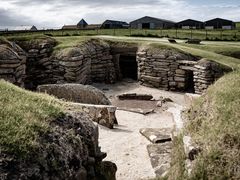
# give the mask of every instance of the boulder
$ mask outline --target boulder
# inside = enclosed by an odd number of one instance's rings
[[[87,104],[102,105],[111,105],[111,103],[108,99],[103,92],[96,88],[92,86],[87,85],[75,84],[50,84],[48,85],[41,85],[37,87],[37,89],[39,92],[43,92],[48,94],[56,96],[58,98],[63,99],[74,102]]]

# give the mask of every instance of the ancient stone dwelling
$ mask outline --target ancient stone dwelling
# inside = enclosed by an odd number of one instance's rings
[[[35,90],[38,85],[47,84],[75,83],[84,84],[90,84],[94,82],[114,83],[125,78],[129,78],[137,80],[143,85],[171,91],[180,91],[191,92],[201,94],[215,81],[222,76],[225,71],[231,70],[215,62],[199,58],[172,48],[166,47],[140,47],[136,44],[116,43],[100,40],[90,40],[73,47],[67,48],[53,52],[53,49],[56,45],[56,40],[47,38],[38,40],[26,41],[18,41],[15,43],[3,41],[0,44],[0,77],[20,86],[24,86],[25,88]]]

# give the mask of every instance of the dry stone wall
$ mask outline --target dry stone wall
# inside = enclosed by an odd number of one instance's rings
[[[223,67],[216,63],[205,59],[201,60],[195,57],[175,49],[170,49],[165,47],[155,48],[151,47],[143,48],[135,46],[125,47],[117,46],[101,40],[90,40],[76,46],[59,50],[53,53],[53,49],[56,44],[56,40],[49,38],[29,41],[16,41],[16,43],[6,43],[0,42],[0,77],[20,86],[25,86],[26,88],[35,90],[38,85],[47,84],[77,83],[82,84],[89,84],[92,82],[98,82],[113,83],[121,79],[120,74],[119,57],[124,56],[132,56],[136,55],[136,59],[138,66],[138,79],[142,85],[153,87],[165,90],[178,91],[192,91],[201,94],[216,80],[223,75],[224,71],[229,71],[229,68]]]
[[[173,49],[168,49],[164,48],[160,49],[142,48],[137,52],[138,70],[138,78],[140,82],[144,85],[152,87],[159,88],[164,90],[179,91],[191,91],[200,94],[202,93],[212,84],[226,72],[230,71],[231,69],[227,67],[224,67],[215,62],[205,59],[200,60],[188,54],[183,53]]]
[[[27,73],[25,71],[26,67],[26,57],[25,53],[19,46],[14,43],[9,42],[5,41],[0,43],[0,78],[4,79],[14,84],[19,86],[24,87],[25,74]]]

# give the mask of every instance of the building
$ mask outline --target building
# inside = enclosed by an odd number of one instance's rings
[[[37,31],[37,30],[36,26],[32,25],[34,26],[19,26],[14,28],[14,31]]]
[[[86,26],[85,29],[90,30],[100,29],[102,25],[100,24],[90,24]]]
[[[104,21],[101,27],[101,28],[106,29],[118,29],[125,28],[129,28],[129,24],[125,22],[121,21],[110,20],[106,20],[105,23]]]
[[[188,20],[184,20],[180,22],[176,23],[176,27],[182,29],[203,29],[204,25],[204,24],[203,22],[191,19],[186,19]]]
[[[82,19],[76,24],[78,25],[65,25],[61,28],[64,30],[70,30],[85,29],[88,25],[88,23],[83,19]]]
[[[74,30],[78,29],[78,26],[76,25],[65,25],[61,28],[64,30]]]
[[[236,27],[236,23],[232,22],[234,21],[218,18],[217,18],[207,21],[204,23],[205,29],[230,29],[228,30],[232,29],[235,29]]]
[[[81,19],[77,25],[78,28],[80,29],[84,29],[88,24],[84,19]]]
[[[175,22],[163,19],[156,18],[147,16],[146,16],[144,17],[143,17],[134,21],[130,22],[130,26],[131,28],[140,29],[161,29],[165,28],[165,29],[169,28],[173,28],[175,26]]]

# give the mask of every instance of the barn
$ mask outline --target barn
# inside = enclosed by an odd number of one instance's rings
[[[188,20],[184,20],[182,21],[177,23],[176,26],[177,28],[184,29],[203,29],[204,25],[204,24],[203,22],[191,19],[186,19]]]
[[[83,19],[82,19],[78,22],[77,26],[78,28],[83,29],[89,24]]]
[[[230,29],[228,30],[232,29],[235,29],[236,27],[236,23],[232,22],[234,21],[219,18],[215,18],[205,22],[204,25],[205,25],[205,29]]]
[[[131,22],[130,23],[130,27],[136,29],[161,29],[166,28],[164,29],[173,28],[175,26],[175,22],[163,19],[156,18],[147,16],[146,16],[144,17],[143,17],[139,19],[135,20]]]
[[[102,24],[101,28],[106,29],[117,29],[128,28],[129,26],[130,25],[126,22],[120,21],[111,20],[107,20]]]

